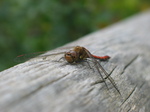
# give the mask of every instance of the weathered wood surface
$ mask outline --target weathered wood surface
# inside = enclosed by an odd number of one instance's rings
[[[0,73],[0,112],[118,112],[150,112],[150,11],[139,14],[102,30],[91,34],[84,37],[74,42],[65,46],[73,46],[78,45],[83,46],[90,50],[93,54],[100,55],[110,55],[111,59],[107,62],[102,64],[107,72],[112,74],[110,75],[115,81],[123,97],[120,96],[108,80],[106,81],[110,90],[108,91],[104,83],[99,83],[100,79],[101,81],[99,74],[87,66],[83,64],[79,64],[73,65],[68,64],[63,60],[59,61],[61,62],[52,61],[58,59],[58,57],[51,56],[49,59],[42,61],[42,59],[38,59],[32,60],[26,62],[15,66]],[[51,53],[52,51],[48,52]]]

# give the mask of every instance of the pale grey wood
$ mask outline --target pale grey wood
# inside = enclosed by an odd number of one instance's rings
[[[109,73],[116,83],[122,95],[122,98],[107,79],[107,82],[109,88],[109,92],[103,83],[99,83],[101,79],[99,75],[96,71],[89,68],[86,63],[73,65],[67,64],[65,60],[55,61],[64,55],[52,56],[45,59],[41,58],[31,60],[17,65],[0,73],[0,112],[118,112],[148,112],[150,109],[150,11],[148,11],[137,15],[99,31],[95,32],[65,46],[73,46],[78,45],[86,47],[90,51],[94,54],[99,55],[110,55],[111,59],[107,62],[103,63],[104,69]],[[51,51],[46,54],[59,51],[59,49],[55,51]]]

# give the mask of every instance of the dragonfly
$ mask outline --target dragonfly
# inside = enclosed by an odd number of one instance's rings
[[[93,62],[94,66],[98,72],[98,73],[100,76],[102,80],[103,83],[104,81],[106,88],[107,86],[108,91],[109,90],[108,86],[106,82],[106,79],[108,79],[120,95],[121,95],[121,94],[117,86],[116,85],[115,81],[113,79],[110,75],[111,74],[108,74],[99,62],[100,61],[106,61],[111,58],[109,57],[111,56],[105,55],[107,56],[98,56],[91,54],[89,50],[88,51],[85,47],[79,46],[75,46],[73,49],[66,52],[64,51],[50,54],[42,56],[40,57],[46,58],[47,56],[54,55],[63,54],[65,55],[61,58],[59,59],[65,59],[68,63],[72,64],[73,63],[79,63],[83,61],[87,61],[87,59],[91,59],[89,60]],[[25,55],[19,55],[17,58],[23,57]],[[103,77],[102,72],[101,74],[101,70],[105,75],[105,77]]]

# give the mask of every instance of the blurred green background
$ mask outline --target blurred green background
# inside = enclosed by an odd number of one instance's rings
[[[1,71],[16,64],[13,60],[17,55],[35,52],[49,50],[62,45],[69,42],[81,37],[91,32],[95,31],[120,20],[141,11],[148,9],[150,6],[150,0],[0,0],[0,71]]]

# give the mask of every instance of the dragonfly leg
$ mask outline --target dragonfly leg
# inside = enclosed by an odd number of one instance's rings
[[[93,66],[91,66],[88,60],[89,59],[85,59],[80,62],[86,62],[89,68],[93,70],[93,72],[95,72],[93,68]]]
[[[56,61],[59,62],[62,60],[66,60],[64,59],[66,58],[62,57],[58,60]]]

